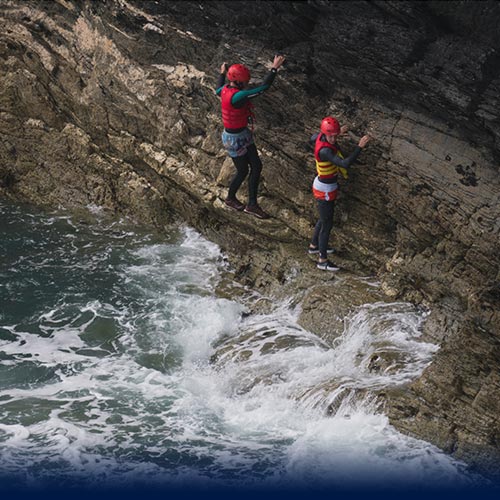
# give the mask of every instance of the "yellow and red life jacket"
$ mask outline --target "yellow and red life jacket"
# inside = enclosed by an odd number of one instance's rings
[[[231,100],[235,93],[241,90],[239,89],[225,84],[221,92],[222,118],[223,120],[224,128],[229,129],[235,129],[242,128],[247,126],[250,118],[254,116],[252,110],[253,106],[249,100],[240,108],[236,108],[231,104]]]
[[[316,169],[320,180],[332,179],[336,177],[340,171],[344,178],[347,178],[347,173],[346,168],[340,167],[329,161],[322,161],[319,156],[320,150],[326,147],[332,150],[335,154],[341,158],[344,157],[337,146],[328,142],[328,141],[321,139],[325,136],[320,133],[316,140],[314,154],[316,162]]]

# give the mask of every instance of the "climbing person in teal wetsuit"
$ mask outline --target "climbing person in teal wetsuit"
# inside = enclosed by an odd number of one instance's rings
[[[347,132],[348,126],[341,127],[337,119],[327,115],[322,121],[319,133],[314,134],[310,139],[310,143],[314,145],[314,153],[317,174],[312,187],[313,193],[318,205],[319,219],[316,224],[308,250],[308,254],[318,254],[317,268],[322,270],[329,271],[336,271],[340,269],[328,259],[328,254],[333,253],[333,249],[328,246],[329,237],[332,229],[335,203],[338,193],[338,186],[337,182],[339,172],[346,178],[346,168],[355,162],[362,150],[372,138],[368,135],[364,135],[352,153],[348,157],[344,157],[336,141],[338,136]]]
[[[236,173],[231,181],[225,204],[229,207],[236,210],[251,214],[261,219],[267,219],[271,217],[257,204],[257,196],[262,164],[255,145],[252,130],[247,126],[253,121],[253,109],[252,100],[270,88],[280,67],[286,58],[281,55],[276,55],[269,73],[260,86],[253,88],[248,88],[250,73],[247,67],[241,64],[234,64],[228,68],[226,63],[222,64],[216,92],[221,98],[222,116],[224,127],[222,138],[223,145],[232,159],[236,169]],[[237,199],[236,193],[249,173],[248,186],[248,202],[246,206]],[[229,83],[225,84],[226,74]]]

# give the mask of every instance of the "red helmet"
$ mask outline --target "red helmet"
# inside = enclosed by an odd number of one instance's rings
[[[227,77],[229,81],[248,83],[250,79],[250,73],[247,67],[241,64],[233,64],[229,69],[227,73]]]
[[[320,127],[321,132],[327,135],[338,135],[340,132],[340,125],[337,119],[334,118],[330,116],[328,116],[323,119],[321,123],[321,129]]]

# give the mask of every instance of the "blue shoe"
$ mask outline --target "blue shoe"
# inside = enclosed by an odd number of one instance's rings
[[[311,248],[311,246],[309,246],[308,250],[308,254],[314,255],[315,254],[319,254],[319,248],[317,247]],[[331,254],[335,252],[335,249],[331,247],[328,247],[327,250],[327,254]]]
[[[334,272],[332,271],[338,271],[340,268],[336,266],[331,262],[328,260],[324,261],[326,262],[318,262],[317,264],[317,268],[321,270]]]

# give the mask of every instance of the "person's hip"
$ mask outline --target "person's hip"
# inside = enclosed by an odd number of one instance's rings
[[[226,130],[223,131],[222,136],[222,140],[223,146],[231,157],[237,157],[245,155],[249,146],[254,143],[253,135],[250,129],[246,128],[241,131],[235,134],[227,132]]]
[[[337,182],[331,183],[322,182],[317,175],[313,183],[312,189],[314,197],[319,200],[329,201],[333,201],[337,198],[338,190],[338,186]]]

